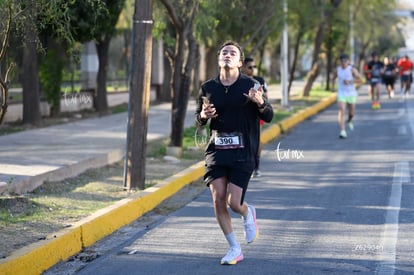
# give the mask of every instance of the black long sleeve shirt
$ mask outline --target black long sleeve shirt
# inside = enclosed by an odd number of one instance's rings
[[[205,153],[207,165],[212,164],[225,165],[235,161],[247,161],[254,162],[260,142],[260,132],[259,119],[269,122],[273,119],[273,109],[264,96],[263,98],[265,103],[260,107],[255,103],[249,100],[244,94],[248,94],[250,88],[254,86],[257,81],[240,73],[236,82],[229,86],[225,86],[220,82],[219,77],[204,82],[201,86],[199,94],[198,104],[195,115],[196,122],[200,125],[205,125],[208,121],[201,118],[200,114],[202,110],[203,101],[201,97],[206,96],[216,109],[218,116],[210,120],[210,137],[213,132],[224,133],[242,133],[244,148],[230,149],[223,150],[215,148],[214,143],[211,138]]]

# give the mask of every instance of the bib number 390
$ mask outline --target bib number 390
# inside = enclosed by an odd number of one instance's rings
[[[218,145],[226,145],[239,144],[239,138],[237,137],[216,137],[215,144]]]
[[[231,135],[217,134],[214,139],[214,142],[216,149],[231,149],[242,148],[244,147],[243,144],[242,140],[241,135]]]

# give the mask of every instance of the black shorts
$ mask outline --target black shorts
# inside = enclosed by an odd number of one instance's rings
[[[410,81],[411,83],[411,79],[410,75],[401,75],[400,77],[400,81],[403,82],[409,82]]]
[[[395,78],[393,77],[384,77],[383,79],[383,83],[388,86],[389,85],[394,85],[395,83]]]
[[[209,165],[211,166],[206,165],[204,180],[208,186],[213,180],[224,177],[230,182],[243,189],[243,191],[240,203],[242,206],[244,199],[245,193],[247,189],[254,167],[255,163],[253,162],[235,162],[234,165]]]
[[[375,87],[380,84],[381,84],[381,79],[377,77],[373,77],[370,79],[370,83],[371,87]]]

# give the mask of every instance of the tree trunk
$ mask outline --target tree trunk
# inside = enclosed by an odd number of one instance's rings
[[[162,4],[166,7],[171,23],[174,28],[176,38],[174,55],[171,51],[167,51],[170,59],[174,66],[172,74],[172,95],[173,93],[172,110],[171,125],[172,131],[170,137],[170,146],[182,148],[182,140],[184,129],[184,121],[187,109],[188,102],[190,94],[191,76],[194,70],[197,45],[194,37],[193,36],[193,21],[199,6],[199,1],[194,1],[186,0],[183,9],[185,16],[180,16],[177,11],[178,7],[173,5],[171,1],[165,0],[161,0]]]
[[[303,96],[305,97],[309,96],[312,86],[318,75],[320,70],[319,61],[319,57],[321,50],[323,42],[324,36],[324,30],[326,25],[331,25],[332,20],[334,12],[339,6],[343,0],[330,0],[330,6],[324,11],[322,20],[320,21],[314,43],[314,50],[312,64],[312,68],[308,74],[306,83],[303,92]]]
[[[12,16],[12,7],[10,2],[7,7],[8,9],[8,17],[3,19],[5,24],[5,28],[3,31],[3,36],[1,41],[0,56],[0,125],[2,124],[8,107],[8,93],[9,89],[8,76],[13,67],[11,64],[7,70],[7,63],[5,58],[7,50],[9,46],[9,40],[11,31],[13,14]],[[5,6],[2,8],[6,8]]]
[[[41,119],[40,106],[39,85],[38,70],[38,65],[37,46],[38,36],[36,28],[35,15],[37,14],[34,1],[32,0],[28,4],[28,10],[30,14],[27,18],[26,23],[26,32],[25,36],[26,40],[26,45],[23,54],[23,75],[22,79],[23,93],[23,124],[33,124],[35,125],[39,123]]]
[[[217,53],[215,49],[213,48],[208,48],[206,51],[206,73],[204,81],[211,78],[216,77],[218,74],[217,55]]]
[[[189,98],[190,94],[191,74],[193,72],[197,46],[194,38],[192,35],[191,30],[187,30],[178,36],[179,45],[178,46],[178,53],[175,60],[175,67],[173,75],[173,89],[174,93],[172,109],[172,118],[171,122],[172,128],[170,146],[178,147],[182,147],[182,143],[184,128],[184,124]],[[183,67],[184,67],[184,71],[176,71]],[[187,58],[184,58],[184,53],[187,52]],[[186,40],[188,44],[188,48],[186,52]],[[184,66],[184,60],[186,60],[186,65]]]
[[[303,34],[302,29],[304,27],[300,26],[299,27],[294,47],[294,52],[292,64],[289,75],[288,90],[288,97],[290,94],[291,87],[295,76],[296,67],[299,53],[300,42],[302,38]]]
[[[96,42],[96,47],[98,56],[99,64],[97,76],[97,90],[94,96],[94,104],[96,111],[102,114],[106,113],[108,111],[107,92],[107,80],[108,58],[109,48],[111,37],[106,35],[103,40]]]
[[[191,88],[192,92],[191,94],[193,98],[196,98],[198,94],[199,88],[201,83],[200,78],[200,67],[201,61],[200,48],[198,44],[196,47],[194,66],[193,77],[192,87]]]
[[[8,89],[3,87],[0,87],[1,91],[0,100],[1,98],[0,105],[0,126],[3,122],[4,118],[7,111],[8,103],[7,104]]]
[[[307,98],[310,94],[310,92],[314,82],[316,79],[319,73],[319,55],[321,48],[323,40],[323,31],[325,24],[324,22],[321,22],[318,28],[317,35],[316,33],[314,44],[314,49],[312,61],[312,67],[310,71],[309,71],[307,75],[307,79],[303,92],[303,96]]]
[[[158,100],[162,102],[171,102],[172,100],[172,90],[171,86],[172,76],[172,65],[170,61],[166,55],[165,54],[163,60],[164,64],[164,80],[162,85],[161,86],[161,91],[160,91]]]
[[[305,97],[309,96],[312,88],[313,84],[318,76],[319,74],[319,63],[314,63],[310,71],[308,72],[307,77],[307,81],[304,88],[303,95]]]
[[[328,27],[328,33],[326,49],[326,73],[325,90],[331,90],[330,87],[330,78],[333,66],[334,61],[333,54],[333,49],[334,45],[332,34],[332,24],[329,24]]]

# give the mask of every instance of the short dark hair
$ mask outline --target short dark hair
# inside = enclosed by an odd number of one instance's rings
[[[340,59],[349,59],[349,57],[346,53],[342,53],[339,58]]]
[[[234,46],[239,49],[240,55],[240,61],[244,62],[244,53],[242,48],[239,43],[236,42],[231,40],[227,40],[229,41],[224,42],[220,47],[217,53],[217,55],[220,55],[221,50],[226,46],[230,45]]]
[[[247,63],[252,62],[254,62],[254,59],[251,57],[246,57],[243,62],[244,65],[247,65]]]

